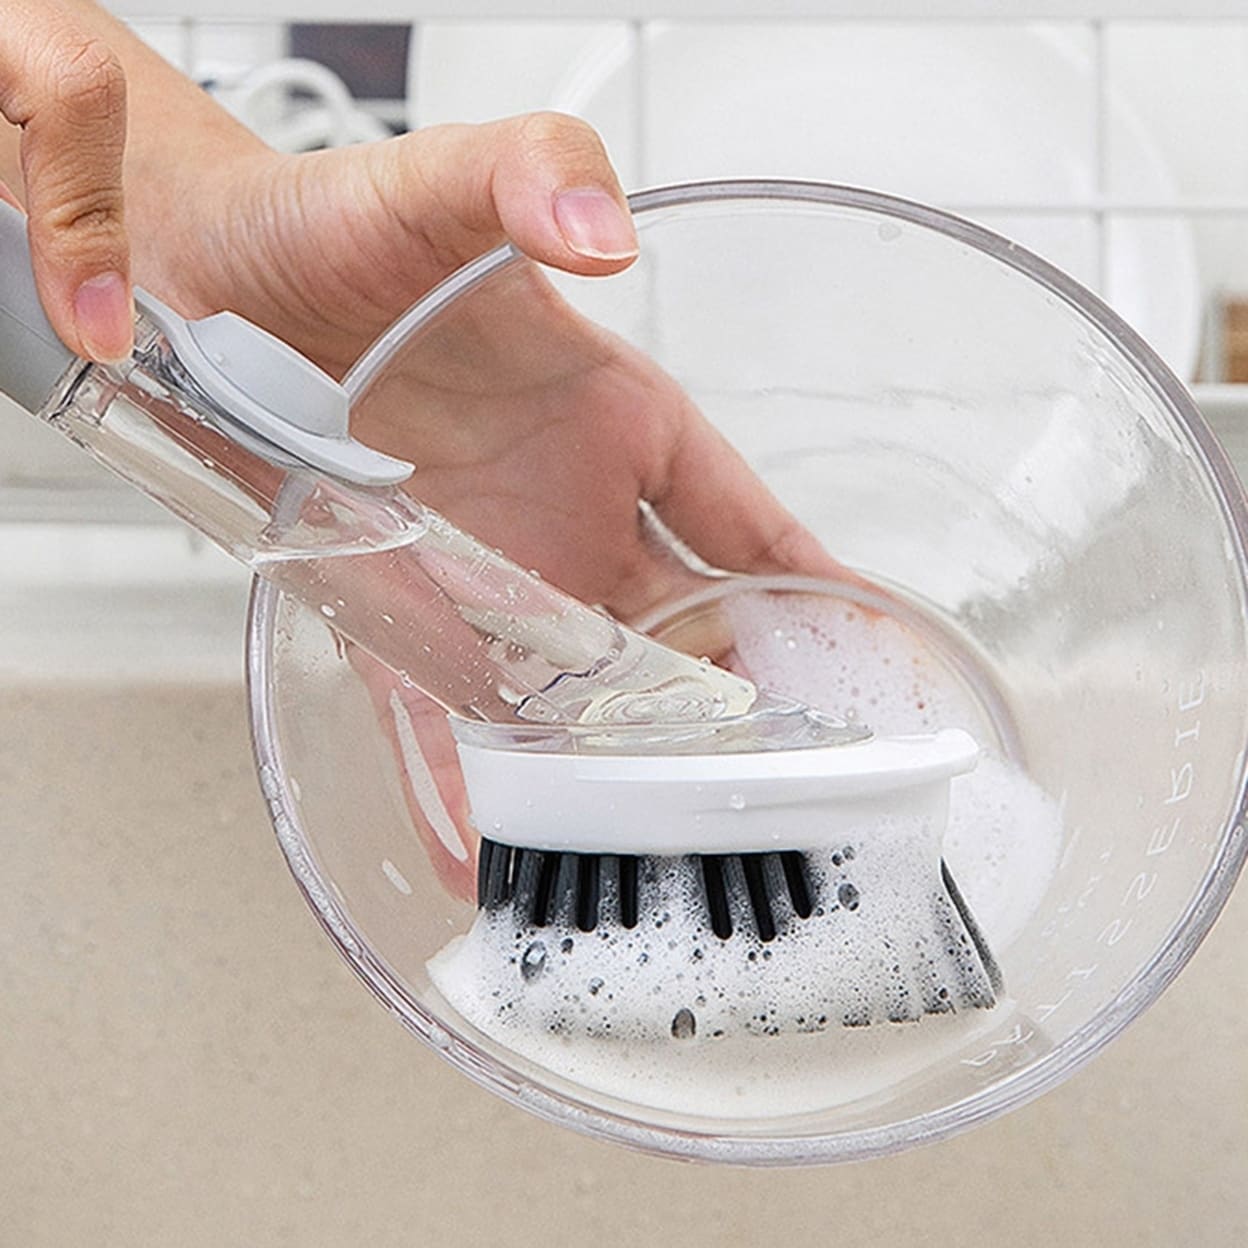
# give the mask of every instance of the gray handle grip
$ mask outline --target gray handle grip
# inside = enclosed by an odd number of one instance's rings
[[[25,216],[7,203],[0,202],[0,367],[0,389],[28,410],[36,413],[42,408],[57,384],[76,357],[59,339],[46,317],[39,299],[32,270]]]
[[[369,485],[395,485],[411,475],[412,465],[368,448],[349,436],[349,396],[335,381],[285,343],[230,311],[195,320],[186,320],[153,297],[135,289],[136,308],[162,331],[182,366],[230,423],[221,430],[238,441],[240,430],[286,452],[307,465],[353,483]],[[41,410],[76,357],[57,337],[39,303],[32,270],[24,215],[0,201],[0,390],[34,413]]]

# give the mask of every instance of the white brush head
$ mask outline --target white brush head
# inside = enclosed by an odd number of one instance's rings
[[[475,733],[471,742],[460,737],[458,748],[474,824],[483,835],[515,847],[583,853],[647,855],[724,854],[816,849],[837,844],[867,828],[900,819],[924,825],[939,839],[947,820],[950,780],[974,767],[979,751],[974,739],[961,730],[945,730],[932,735],[867,739],[844,744],[757,752],[661,755],[584,754],[487,747]]]

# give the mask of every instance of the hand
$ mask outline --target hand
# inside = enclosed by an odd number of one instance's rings
[[[357,411],[355,432],[362,440],[418,464],[411,492],[465,528],[582,598],[630,619],[666,597],[690,572],[655,535],[638,507],[642,500],[705,562],[734,571],[827,572],[835,566],[668,377],[642,354],[574,313],[531,266],[491,294],[490,321],[458,322],[442,350],[429,349]],[[258,147],[236,156],[194,194],[187,186],[171,228],[145,235],[135,258],[143,282],[191,315],[232,307],[341,375],[370,341],[413,301],[456,268],[506,238],[543,263],[590,276],[615,273],[631,264],[638,247],[621,191],[595,132],[569,116],[539,114],[489,125],[437,127],[383,143],[298,156],[279,155]]]
[[[706,564],[733,571],[835,576],[844,572],[768,491],[673,381],[646,356],[571,310],[533,265],[518,265],[403,359],[353,413],[358,438],[418,465],[408,489],[462,527],[585,601],[602,604],[626,622],[702,583],[701,576],[662,535],[664,525]],[[544,115],[481,127],[438,128],[382,144],[295,157],[251,153],[192,214],[184,247],[161,240],[159,256],[188,254],[194,238],[205,264],[169,267],[146,281],[192,314],[232,306],[339,373],[414,299],[466,261],[508,237],[536,259],[577,273],[606,276],[631,264],[637,247],[620,190],[594,133],[570,118]],[[353,655],[402,766],[412,816],[448,889],[465,896],[472,891],[475,841],[451,738],[441,709],[359,652]],[[694,651],[723,660],[731,643],[712,628],[681,639]]]
[[[133,346],[133,313],[129,280],[129,252],[122,215],[122,163],[126,132],[126,82],[120,62],[105,42],[83,29],[68,11],[46,0],[6,0],[0,20],[0,115],[21,129],[20,160],[28,212],[32,263],[42,303],[56,333],[79,355],[107,363],[125,358]],[[0,182],[0,197],[17,206],[16,196]]]
[[[544,113],[491,125],[438,127],[381,144],[292,157],[273,153],[91,0],[0,0],[0,112],[23,131],[0,129],[0,175],[25,188],[37,280],[50,318],[69,346],[93,359],[113,360],[129,352],[132,329],[127,244],[121,216],[121,171],[128,95],[130,140],[124,160],[127,211],[136,224],[132,267],[139,281],[189,317],[231,308],[275,333],[339,376],[404,308],[463,263],[507,238],[535,260],[582,275],[609,275],[633,262],[636,240],[617,181],[593,130],[569,118]],[[697,561],[739,572],[848,576],[777,502],[673,382],[645,356],[573,313],[532,266],[516,268],[487,316],[461,321],[443,348],[424,351],[356,411],[357,436],[419,465],[409,488],[462,526],[586,601],[601,603],[626,621],[700,583]],[[452,742],[439,710],[360,653],[354,655],[404,767],[412,814],[448,887],[465,895],[472,889],[474,844]],[[730,641],[705,617],[678,644],[727,662]],[[430,783],[445,809],[430,822],[415,794]],[[663,534],[665,525],[697,559],[690,561]]]

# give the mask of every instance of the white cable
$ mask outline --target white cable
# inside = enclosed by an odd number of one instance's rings
[[[278,151],[295,152],[324,147],[336,147],[388,138],[390,129],[357,105],[342,79],[317,61],[288,57],[250,69],[237,78],[220,81],[213,89],[214,96],[234,115]],[[289,105],[286,98],[293,89],[307,92],[314,99]]]

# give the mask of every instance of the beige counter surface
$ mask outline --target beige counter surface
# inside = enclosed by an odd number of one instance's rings
[[[1077,1077],[1030,1106],[965,1136],[892,1159],[830,1169],[765,1173],[695,1167],[630,1154],[542,1123],[479,1090],[413,1039],[375,1003],[329,946],[290,880],[255,787],[241,689],[209,682],[196,688],[0,686],[0,1171],[0,1248],[205,1248],[462,1246],[675,1245],[685,1248],[804,1244],[1240,1246],[1248,1243],[1248,886],[1242,886],[1192,963],[1161,1001]]]

